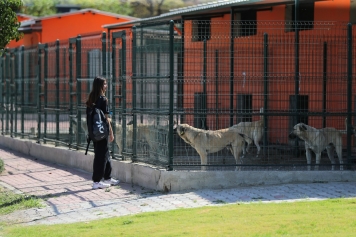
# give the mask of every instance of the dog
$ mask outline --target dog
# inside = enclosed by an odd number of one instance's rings
[[[351,126],[351,134],[355,136],[356,136],[356,125],[352,124],[350,124]],[[347,121],[347,117],[345,120],[345,127],[346,129],[345,134],[347,134],[347,126],[348,128]]]
[[[334,170],[334,166],[335,162],[334,157],[334,151],[335,149],[339,160],[340,170],[343,170],[342,147],[342,134],[345,134],[345,131],[340,131],[332,127],[319,129],[309,126],[303,123],[298,123],[293,127],[293,131],[289,134],[289,138],[294,139],[298,137],[305,142],[306,155],[308,170],[310,170],[311,160],[311,151],[315,152],[316,158],[316,163],[315,170],[317,170],[320,163],[321,157],[321,152],[326,149],[327,153],[332,165],[332,170]]]
[[[78,125],[77,117],[71,116],[70,119],[71,119],[73,128],[72,129],[73,133],[77,138],[77,123]],[[81,131],[79,132],[84,132],[85,136],[86,135],[88,134],[88,130],[86,120],[86,118],[82,117],[81,120]]]
[[[159,125],[155,125],[137,124],[137,130],[136,137],[137,141],[143,143],[147,143],[149,147],[149,153],[150,157],[153,156],[157,156],[160,150],[159,134],[166,134],[168,131],[168,125],[166,126]],[[115,141],[119,148],[119,154],[122,155],[123,147],[123,128],[121,124],[115,123],[116,128],[115,135]],[[126,127],[126,139],[125,148],[131,148],[133,144],[133,124],[131,120]]]
[[[236,125],[232,127],[235,128],[241,133],[245,135],[245,142],[248,144],[246,149],[245,145],[243,148],[243,156],[244,158],[245,154],[249,152],[249,149],[253,141],[257,148],[257,153],[256,157],[258,158],[261,149],[259,144],[262,139],[264,132],[264,118],[262,114],[259,119],[261,120],[250,122],[241,122]],[[259,113],[263,113],[263,108],[261,108]]]
[[[210,153],[214,153],[220,151],[226,147],[230,149],[235,159],[235,164],[242,164],[242,160],[240,159],[240,155],[243,149],[245,142],[244,135],[239,133],[237,129],[232,127],[224,129],[216,130],[205,130],[196,128],[191,126],[187,124],[177,124],[176,127],[177,134],[188,144],[192,146],[197,152],[200,156],[202,168],[202,170],[206,170],[207,160],[207,155]]]

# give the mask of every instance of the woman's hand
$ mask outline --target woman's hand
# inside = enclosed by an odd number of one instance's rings
[[[114,140],[114,136],[112,132],[111,131],[109,138],[109,142],[113,142]]]

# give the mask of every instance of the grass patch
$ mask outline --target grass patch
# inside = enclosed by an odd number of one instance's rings
[[[4,170],[4,163],[2,159],[0,159],[0,175]]]
[[[237,204],[189,209],[180,209],[171,211],[146,213],[122,217],[80,223],[60,225],[22,226],[8,226],[4,228],[4,236],[25,236],[30,237],[45,236],[49,237],[62,236],[68,237],[73,236],[146,236],[244,236],[263,237],[288,236],[354,236],[356,229],[356,199],[331,199],[322,201],[311,201],[287,203],[263,203]]]
[[[16,194],[9,190],[2,187],[0,187],[0,215],[5,215],[15,211],[18,210],[26,209],[36,207],[42,207],[43,205],[41,202],[41,200],[33,196],[31,196],[24,194]]]

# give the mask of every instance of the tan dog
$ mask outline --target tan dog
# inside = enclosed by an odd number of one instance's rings
[[[245,135],[245,141],[248,143],[247,148],[243,147],[243,155],[244,155],[249,152],[250,145],[251,145],[253,141],[257,148],[257,153],[256,157],[258,157],[261,149],[259,143],[262,139],[264,131],[264,120],[262,115],[261,114],[260,119],[261,120],[250,122],[241,122],[236,125],[232,127],[235,128],[241,133]],[[263,113],[263,108],[261,108],[259,113]]]
[[[73,128],[72,130],[74,135],[77,136],[77,126],[78,122],[77,121],[77,117],[70,116],[72,117],[70,117],[71,119]],[[88,133],[87,125],[86,120],[86,118],[82,117],[81,120],[81,131],[85,133],[86,136]]]
[[[232,153],[235,159],[236,164],[242,164],[240,157],[245,141],[242,134],[239,134],[238,130],[231,127],[229,128],[214,131],[210,130],[204,130],[193,127],[187,124],[179,124],[176,128],[178,134],[183,140],[194,148],[200,156],[202,168],[204,170],[206,170],[207,160],[207,155],[210,153],[214,153],[228,147]]]
[[[159,148],[158,133],[164,134],[164,133],[168,132],[168,127],[166,126],[160,126],[150,125],[138,124],[137,127],[137,141],[140,142],[145,142],[149,145],[150,156],[159,156],[157,155],[159,152]],[[119,148],[119,154],[122,155],[123,147],[123,129],[121,124],[116,123],[115,140]],[[126,142],[125,147],[127,148],[131,148],[133,144],[133,128],[132,121],[127,124],[126,129]]]
[[[316,158],[316,163],[315,170],[318,170],[318,165],[320,164],[321,156],[321,152],[326,149],[327,153],[332,165],[332,170],[334,170],[334,166],[335,162],[334,157],[334,150],[336,150],[340,165],[340,170],[343,170],[342,147],[342,135],[346,131],[340,131],[334,128],[329,128],[317,129],[313,127],[307,125],[303,123],[298,123],[300,124],[295,125],[292,132],[289,134],[289,138],[294,139],[297,137],[305,141],[306,157],[308,166],[308,170],[310,170],[311,160],[311,151],[315,152]]]

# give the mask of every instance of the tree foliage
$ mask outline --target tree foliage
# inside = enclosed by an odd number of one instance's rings
[[[52,15],[56,13],[56,11],[55,2],[51,0],[23,0],[24,4],[21,10],[22,13],[27,14],[33,16],[41,16]]]
[[[167,12],[171,9],[182,7],[186,5],[186,3],[182,0],[130,0],[131,5],[133,8],[133,16],[141,18],[156,16],[160,15]]]
[[[20,9],[22,5],[22,1],[20,0],[0,0],[0,55],[1,55],[4,49],[9,42],[14,39],[17,41],[21,39],[22,35],[23,34],[19,33],[18,28],[20,27],[20,23],[19,23],[17,18],[16,11]]]
[[[156,16],[169,11],[171,9],[182,7],[189,5],[196,4],[200,2],[210,1],[208,0],[24,0],[24,6],[20,12],[30,15],[37,16],[44,16],[54,14],[56,13],[55,5],[79,5],[82,9],[87,8],[92,8],[108,12],[141,18]]]

